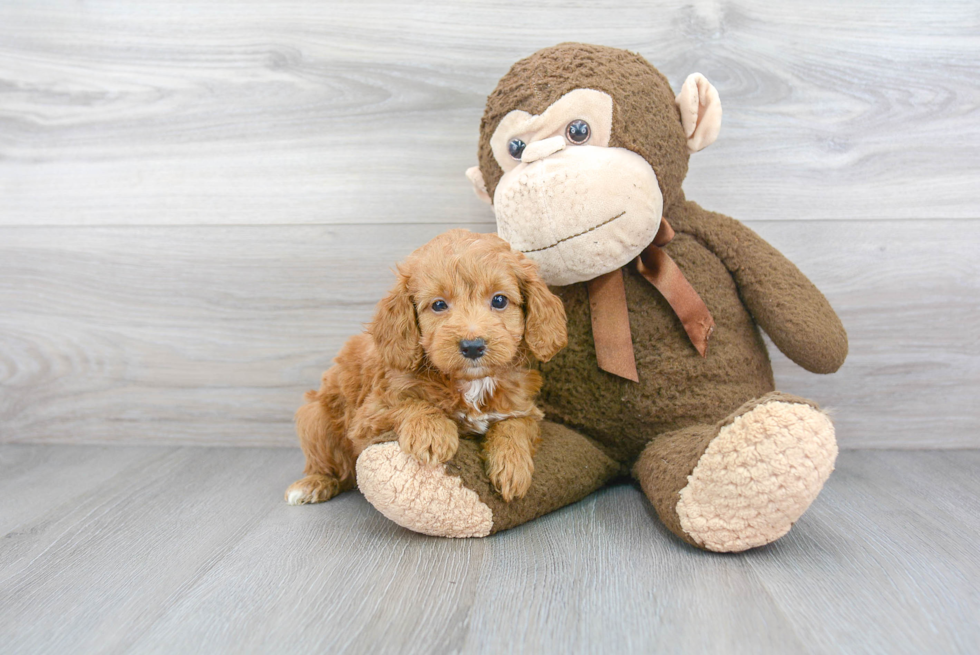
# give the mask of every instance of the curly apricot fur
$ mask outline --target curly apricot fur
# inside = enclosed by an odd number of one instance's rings
[[[299,504],[323,501],[355,486],[355,461],[362,450],[373,443],[397,440],[404,451],[429,464],[445,463],[455,454],[459,437],[487,434],[485,448],[489,475],[505,499],[520,498],[530,485],[539,421],[544,417],[533,401],[541,385],[541,374],[531,368],[534,360],[547,361],[568,343],[563,305],[539,278],[535,265],[497,236],[452,229],[415,251],[398,269],[398,280],[389,295],[381,301],[367,332],[351,338],[336,357],[334,366],[324,373],[320,389],[306,393],[307,403],[296,412],[296,428],[306,459],[305,476],[286,491],[289,502]],[[469,359],[461,353],[460,340],[483,339],[487,349],[480,359]],[[493,296],[504,295],[508,301],[503,308],[491,306]],[[442,299],[448,308],[437,312],[432,303]]]

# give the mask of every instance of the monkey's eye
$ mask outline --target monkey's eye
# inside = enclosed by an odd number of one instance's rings
[[[590,129],[588,124],[582,120],[575,120],[568,124],[566,128],[566,138],[574,144],[582,144],[589,140],[590,134]]]
[[[491,307],[495,309],[503,309],[507,307],[509,303],[508,297],[498,294],[492,297],[491,303]]]
[[[526,146],[526,145],[522,140],[515,138],[508,143],[508,152],[512,158],[519,161]]]
[[[444,300],[440,299],[435,301],[431,305],[432,312],[439,313],[443,312],[449,309],[449,304]]]

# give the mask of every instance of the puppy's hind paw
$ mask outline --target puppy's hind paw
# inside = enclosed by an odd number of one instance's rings
[[[340,482],[334,477],[323,475],[309,475],[295,482],[288,487],[285,493],[285,500],[291,505],[313,504],[329,500],[342,491]]]

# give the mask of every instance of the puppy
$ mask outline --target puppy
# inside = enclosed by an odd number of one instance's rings
[[[324,373],[320,390],[307,392],[306,403],[296,414],[297,433],[306,458],[305,475],[285,491],[289,504],[319,503],[356,486],[355,461],[362,450],[372,444],[397,439],[403,451],[430,465],[445,462],[455,456],[460,436],[483,437],[482,445],[488,477],[506,502],[525,496],[531,484],[534,455],[540,440],[541,412],[533,401],[541,385],[540,373],[531,369],[532,358],[547,361],[567,344],[566,321],[562,303],[539,278],[535,265],[498,236],[459,229],[440,235],[411,254],[398,269],[396,286],[379,304],[366,333],[350,338],[335,359],[335,365]]]

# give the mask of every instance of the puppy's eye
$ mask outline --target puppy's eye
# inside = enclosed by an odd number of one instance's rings
[[[515,138],[508,143],[508,152],[512,158],[519,161],[526,146],[526,145],[522,140]]]
[[[444,300],[439,299],[435,301],[431,304],[431,308],[433,312],[440,313],[445,311],[449,309],[448,303]]]
[[[503,309],[507,307],[509,303],[508,298],[503,295],[499,294],[494,296],[491,301],[491,306],[495,309]]]
[[[568,140],[575,144],[584,144],[590,138],[590,129],[588,124],[582,120],[575,120],[568,124],[566,128],[566,136]]]

